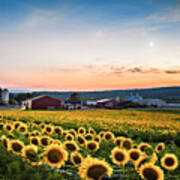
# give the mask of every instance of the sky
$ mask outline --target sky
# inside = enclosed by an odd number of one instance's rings
[[[100,90],[121,89],[144,88],[172,86],[180,86],[180,0],[93,0],[0,0],[0,87],[12,89],[37,90]]]

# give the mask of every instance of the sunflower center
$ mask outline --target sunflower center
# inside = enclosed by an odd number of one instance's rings
[[[121,140],[116,140],[116,145],[120,146],[121,142]]]
[[[118,152],[115,154],[115,158],[117,161],[121,161],[120,162],[124,160],[124,155],[122,153]]]
[[[74,156],[74,158],[73,158],[75,163],[78,164],[82,163],[81,162],[81,158],[78,156]]]
[[[111,139],[111,135],[110,134],[106,134],[105,138],[108,140],[110,140]]]
[[[80,144],[84,144],[84,140],[82,138],[78,137],[78,141]]]
[[[72,140],[72,137],[71,136],[67,136],[67,140]]]
[[[157,180],[158,178],[158,174],[154,169],[150,168],[145,168],[147,169],[144,169],[143,173],[144,177],[148,180]]]
[[[37,145],[38,145],[38,140],[34,138],[33,140],[32,138],[32,144]]]
[[[82,133],[83,135],[84,131],[82,129],[79,131],[81,135]]]
[[[9,126],[7,126],[7,130],[10,131],[11,129],[11,127]]]
[[[67,149],[71,151],[75,151],[76,149],[76,147],[72,144],[68,143],[70,144],[66,144]]]
[[[62,161],[63,156],[61,152],[55,149],[53,149],[49,151],[47,155],[48,159],[51,163],[58,163],[61,159]]]
[[[55,133],[60,134],[60,129],[56,128],[55,131]]]
[[[168,166],[170,166],[174,165],[174,160],[171,158],[166,158],[165,160],[165,164]]]
[[[37,159],[36,153],[32,150],[28,150],[26,153],[26,158],[33,162],[35,162]]]
[[[21,132],[24,132],[25,130],[24,126],[23,128],[22,126],[20,129]]]
[[[130,156],[133,160],[137,160],[139,157],[140,156],[139,153],[135,152],[132,152],[130,155]]]
[[[162,146],[158,146],[158,149],[159,151],[162,150]]]
[[[91,135],[87,135],[85,138],[88,140],[92,140],[92,136]]]
[[[46,131],[47,129],[47,132],[51,132],[51,128],[47,127]]]
[[[87,173],[88,177],[89,177],[95,180],[100,180],[105,174],[107,170],[104,166],[100,165],[96,165],[92,166],[89,168]]]
[[[92,150],[96,149],[96,144],[95,143],[91,143],[89,144],[88,145],[88,149]]]
[[[46,138],[42,138],[44,139],[41,139],[42,144],[45,146],[49,145],[48,144],[48,139]]]
[[[22,146],[18,143],[13,143],[12,145],[12,149],[16,152],[20,152],[22,150]]]
[[[4,128],[3,127],[3,124],[0,124],[0,129]]]
[[[131,143],[128,141],[124,141],[123,145],[126,149],[130,149],[131,147]]]

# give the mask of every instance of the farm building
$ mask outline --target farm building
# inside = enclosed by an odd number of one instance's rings
[[[96,107],[101,108],[114,108],[118,103],[116,100],[112,99],[103,99],[96,101]]]
[[[64,108],[67,109],[71,110],[76,109],[81,109],[82,107],[83,102],[80,100],[68,100],[64,102]]]
[[[56,109],[60,109],[61,107],[61,100],[45,95],[46,96],[40,96],[30,99],[27,100],[23,102],[23,104],[26,108],[27,109],[50,109],[48,110]]]

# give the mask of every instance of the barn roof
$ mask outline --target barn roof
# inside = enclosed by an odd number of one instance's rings
[[[106,99],[102,99],[95,101],[98,103],[102,103],[107,102],[112,100],[113,99],[104,98]]]
[[[42,98],[42,97],[46,97],[46,96],[51,98],[59,100],[59,99],[53,97],[48,95],[39,95],[41,96],[37,96],[33,98],[28,99],[24,101],[23,102],[36,100]]]

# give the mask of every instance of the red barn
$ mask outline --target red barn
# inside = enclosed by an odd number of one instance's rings
[[[56,109],[60,109],[61,107],[61,100],[45,95],[46,96],[40,96],[24,101],[23,103],[27,110],[28,109],[50,109],[48,110]]]

